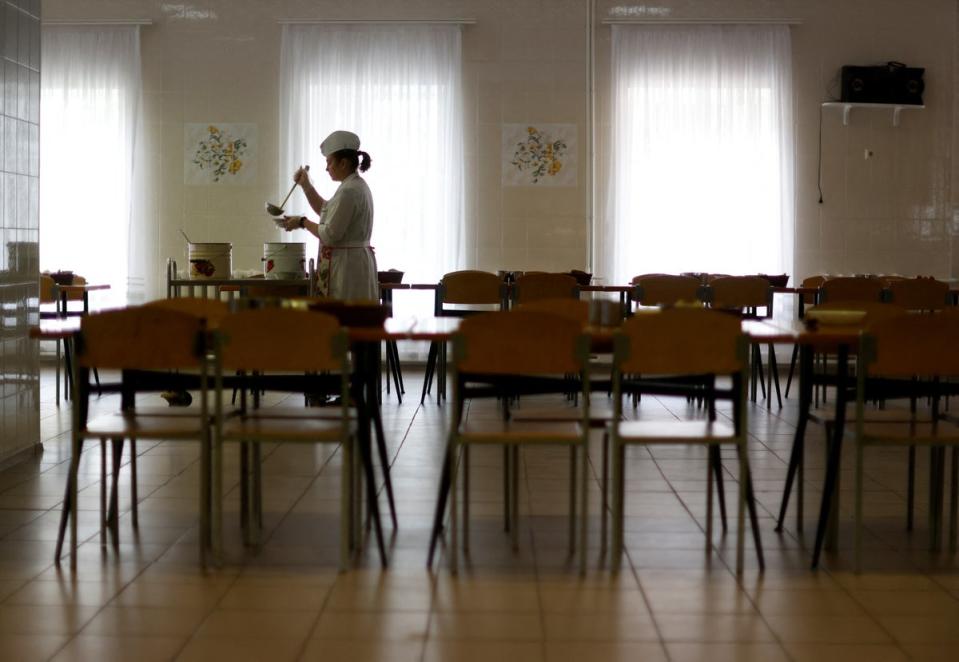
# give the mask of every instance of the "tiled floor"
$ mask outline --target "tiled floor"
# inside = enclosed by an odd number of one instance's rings
[[[581,579],[566,553],[566,452],[541,448],[523,452],[520,552],[514,554],[502,526],[500,451],[473,453],[472,553],[457,578],[451,577],[442,558],[433,574],[425,569],[426,548],[449,408],[415,403],[421,375],[407,373],[408,398],[399,406],[394,396],[385,397],[384,412],[401,525],[390,543],[390,569],[380,570],[371,544],[357,569],[337,575],[338,455],[334,449],[284,446],[269,448],[265,463],[265,542],[257,553],[241,548],[236,515],[235,459],[230,463],[225,531],[228,559],[221,569],[203,572],[196,559],[197,448],[189,444],[140,444],[140,528],[136,535],[128,522],[128,474],[123,474],[123,525],[120,552],[102,551],[97,533],[99,458],[90,452],[82,468],[81,560],[77,575],[53,565],[53,549],[68,458],[69,408],[53,406],[52,374],[44,373],[42,420],[44,451],[36,460],[0,473],[0,660],[351,660],[571,661],[576,660],[815,660],[959,660],[959,571],[953,558],[927,553],[922,481],[916,533],[904,531],[904,452],[871,452],[868,458],[867,572],[857,576],[850,571],[852,457],[845,464],[840,552],[826,556],[821,571],[809,571],[810,545],[822,471],[822,431],[811,427],[807,469],[806,527],[799,535],[792,509],[783,535],[773,532],[793,429],[795,395],[782,412],[751,408],[751,453],[768,568],[759,575],[751,551],[743,579],[732,573],[734,534],[716,531],[713,554],[704,552],[705,466],[701,452],[677,448],[628,451],[627,553],[622,573],[613,578],[598,562],[598,484],[593,481],[589,576]],[[634,415],[669,418],[690,411],[684,400],[645,398]],[[729,457],[727,490],[734,504],[734,462]]]

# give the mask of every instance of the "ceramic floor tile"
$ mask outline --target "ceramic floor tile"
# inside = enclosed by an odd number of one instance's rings
[[[431,620],[430,627],[430,637],[440,639],[511,641],[538,641],[543,639],[544,633],[540,614],[536,612],[435,612]]]
[[[920,662],[951,662],[955,660],[956,654],[956,649],[955,644],[903,644],[902,649],[908,657],[908,659]]]
[[[408,643],[389,640],[375,641],[335,640],[325,640],[315,639],[308,642],[300,658],[304,662],[310,662],[318,660],[325,662],[420,662],[425,646],[425,642]]]
[[[122,662],[135,659],[139,662],[161,662],[172,659],[186,642],[187,637],[111,636],[103,636],[82,634],[71,639],[53,659],[52,662],[86,662],[90,660],[101,662]]]
[[[304,645],[302,639],[265,639],[234,637],[195,637],[188,642],[176,658],[177,662],[291,662],[297,659]]]
[[[894,645],[886,645],[808,644],[785,644],[786,650],[795,662],[901,662],[911,658],[900,648]]]
[[[947,643],[959,645],[959,619],[955,613],[930,614],[910,616],[900,615],[878,615],[877,619],[896,641],[902,644],[943,644]]]
[[[695,586],[672,586],[662,585],[644,586],[644,592],[654,614],[664,614],[673,613],[686,614],[699,612],[710,613],[755,613],[755,608],[747,593],[731,582],[712,585],[706,584]]]
[[[429,612],[398,611],[394,612],[327,612],[322,614],[313,633],[313,638],[322,639],[341,639],[358,640],[385,639],[403,642],[425,641],[430,616]]]
[[[667,643],[666,646],[671,662],[787,662],[790,658],[778,644],[748,643],[717,643]]]
[[[265,609],[318,611],[323,605],[330,590],[327,586],[313,586],[275,585],[268,580],[260,582],[237,583],[226,592],[218,604],[219,607],[227,609]]]
[[[669,659],[662,645],[658,643],[630,642],[557,642],[547,641],[545,645],[546,662],[578,662],[585,660],[600,662],[633,662],[640,660],[647,662],[665,662]]]
[[[904,590],[882,591],[863,591],[855,590],[850,593],[869,613],[890,616],[900,615],[909,616],[948,614],[954,614],[959,622],[959,600],[945,591],[912,591]]]
[[[504,582],[461,579],[457,578],[441,578],[438,582],[435,597],[435,608],[442,611],[538,611],[540,607],[540,599],[534,582]]]
[[[84,629],[84,634],[119,637],[126,635],[136,635],[165,637],[170,636],[185,636],[193,633],[206,617],[208,610],[195,608],[173,607],[108,607],[101,610]]]
[[[557,588],[541,586],[539,591],[543,612],[606,613],[621,612],[644,613],[648,611],[645,596],[638,590],[612,590],[608,588],[579,587]]]
[[[769,590],[763,589],[755,592],[753,599],[757,609],[765,616],[778,616],[782,617],[810,615],[832,615],[840,618],[852,616],[865,617],[867,613],[857,601],[844,592],[838,591]]]
[[[61,605],[6,605],[0,605],[0,634],[25,634],[68,635],[75,634],[97,614],[97,607]]]
[[[704,642],[727,643],[731,642],[742,643],[772,642],[774,638],[773,634],[758,614],[743,615],[737,614],[706,614],[659,614],[655,616],[656,624],[666,642]]]
[[[794,643],[863,644],[885,644],[892,643],[890,636],[876,621],[868,617],[842,616],[826,613],[771,615],[765,617],[770,627],[783,642]]]
[[[156,583],[137,580],[116,596],[111,605],[121,607],[169,607],[174,606],[209,610],[215,606],[228,589],[224,586],[215,585]]]
[[[658,641],[658,635],[652,618],[646,610],[622,610],[606,612],[544,612],[543,617],[547,640],[557,641],[561,640],[578,641]]]
[[[254,637],[258,638],[303,639],[308,635],[316,622],[318,614],[306,611],[251,610],[217,609],[208,615],[199,627],[196,634],[201,637]]]
[[[11,594],[6,600],[6,604],[35,605],[76,605],[98,607],[105,605],[116,595],[119,589],[110,582],[64,581],[42,581],[38,580],[26,584],[19,590]]]
[[[32,635],[3,633],[0,637],[0,659],[19,662],[39,662],[51,659],[54,654],[70,640],[70,635]]]
[[[431,641],[427,645],[425,652],[424,662],[487,662],[492,659],[501,662],[543,662],[544,658],[543,647],[538,643],[521,643],[512,641],[502,642],[469,642],[443,641],[435,642]]]

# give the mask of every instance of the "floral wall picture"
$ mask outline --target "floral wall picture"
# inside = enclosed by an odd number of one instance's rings
[[[573,124],[504,124],[502,134],[502,183],[506,186],[576,186],[577,182],[577,126]]]
[[[257,153],[257,124],[225,123],[210,123],[208,124],[185,124],[184,176],[186,185],[247,185],[255,182]]]

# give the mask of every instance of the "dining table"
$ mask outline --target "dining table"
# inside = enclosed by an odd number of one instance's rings
[[[54,284],[54,291],[55,295],[59,300],[59,306],[58,313],[60,317],[84,315],[89,313],[89,293],[93,292],[111,290],[111,285],[107,284],[85,283],[80,284]],[[82,311],[69,312],[67,307],[68,299],[80,295],[82,299]]]

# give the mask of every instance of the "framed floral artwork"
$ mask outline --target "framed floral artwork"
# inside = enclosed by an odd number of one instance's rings
[[[527,186],[568,187],[577,185],[577,126],[573,124],[504,124],[502,132],[502,183],[506,186]]]
[[[184,180],[186,185],[248,185],[254,183],[256,178],[257,144],[257,125],[241,123],[209,123],[207,124],[186,124],[184,135]]]

